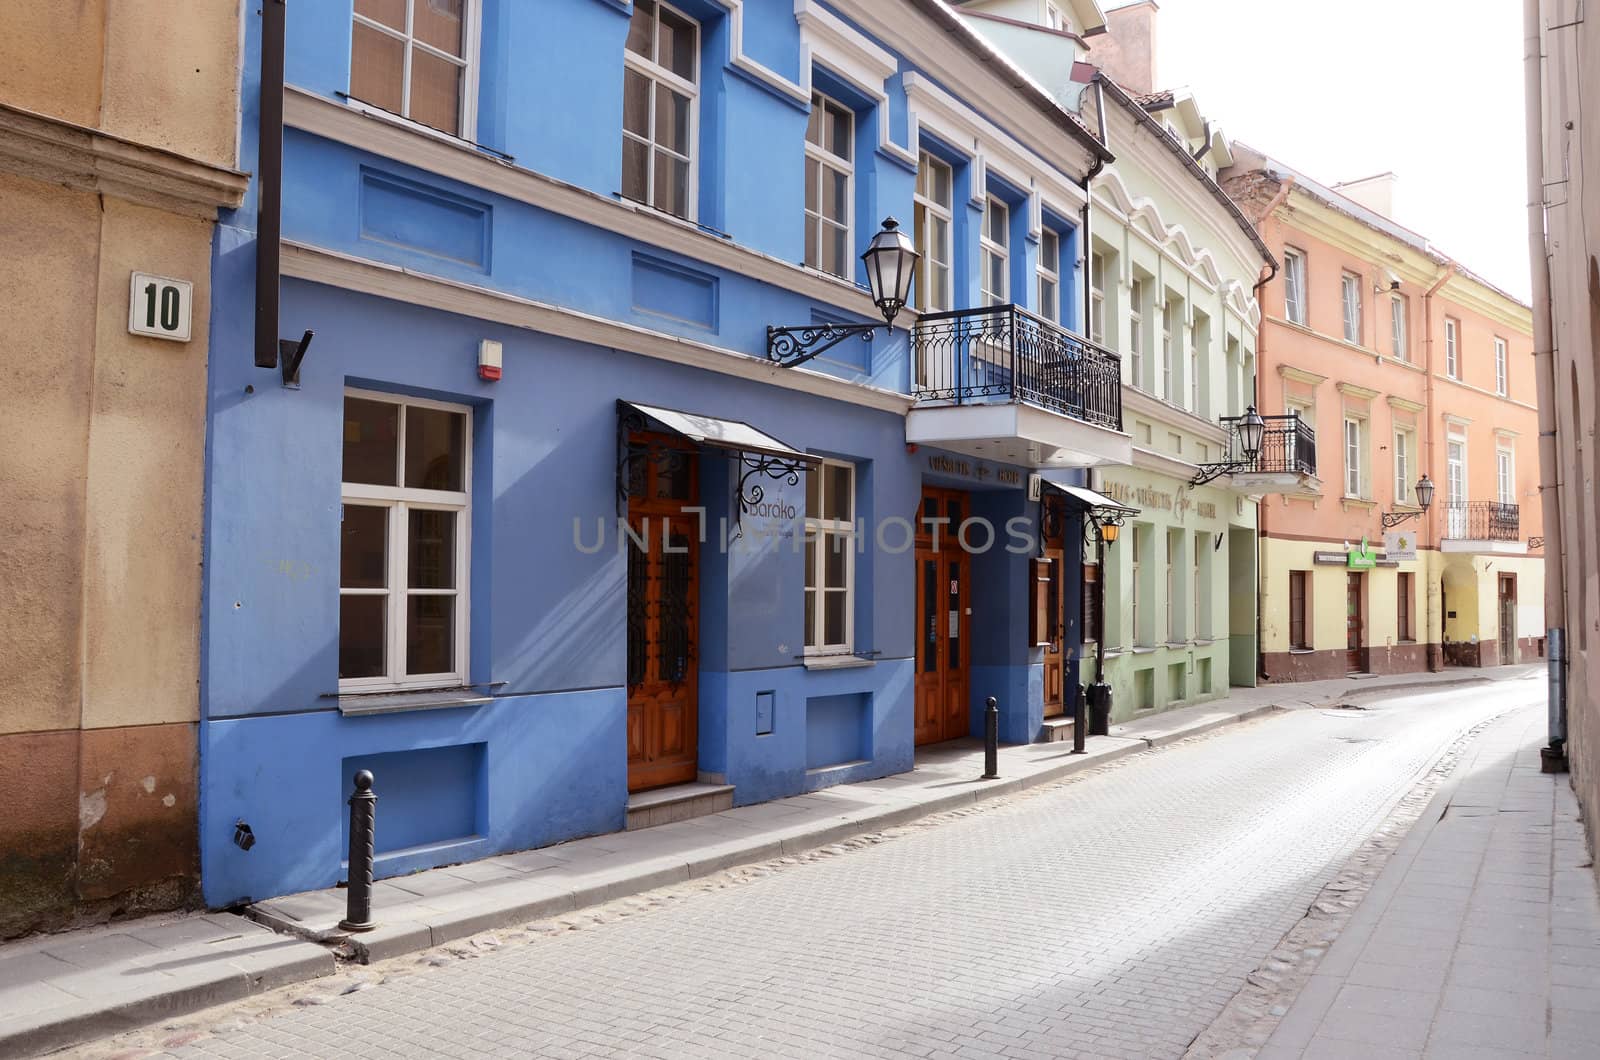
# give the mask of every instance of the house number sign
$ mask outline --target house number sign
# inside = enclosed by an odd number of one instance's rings
[[[192,284],[188,281],[137,272],[131,274],[129,330],[132,334],[183,342],[191,341]]]

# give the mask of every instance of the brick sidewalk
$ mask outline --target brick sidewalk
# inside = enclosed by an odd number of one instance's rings
[[[1568,777],[1541,775],[1539,749],[1545,741],[1543,710],[1520,710],[1498,721],[1476,740],[1456,772],[1406,839],[1260,1054],[1260,1060],[1337,1057],[1383,1060],[1429,1057],[1513,1057],[1592,1058],[1600,1055],[1600,901]]]

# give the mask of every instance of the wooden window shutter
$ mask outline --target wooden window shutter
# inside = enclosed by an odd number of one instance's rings
[[[1037,558],[1032,561],[1031,608],[1030,635],[1034,646],[1046,646],[1051,642],[1052,624],[1049,613],[1050,585],[1053,574],[1053,561],[1048,558]]]

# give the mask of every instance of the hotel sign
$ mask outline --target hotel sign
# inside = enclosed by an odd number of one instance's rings
[[[929,470],[937,473],[971,479],[981,482],[993,482],[1010,487],[1021,487],[1024,483],[1023,473],[1017,468],[1004,466],[994,467],[985,463],[965,458],[934,453],[927,458]]]
[[[1120,503],[1141,509],[1171,511],[1181,521],[1191,509],[1201,519],[1215,519],[1217,515],[1216,505],[1212,502],[1195,502],[1180,493],[1176,494],[1150,487],[1135,487],[1124,483],[1111,481],[1102,485],[1101,491]]]

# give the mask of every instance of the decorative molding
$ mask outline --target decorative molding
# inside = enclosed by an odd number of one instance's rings
[[[0,170],[48,183],[109,196],[187,216],[215,220],[219,209],[239,207],[249,183],[249,175],[49,116],[0,103]]]
[[[285,240],[282,267],[284,276],[359,293],[642,355],[900,415],[907,413],[914,402],[911,396],[845,380],[805,368],[781,368],[766,359],[680,336],[672,335],[416,270]]]
[[[1423,411],[1426,407],[1424,403],[1419,402],[1393,395],[1387,395],[1386,400],[1387,404],[1394,408],[1414,413]]]
[[[1347,396],[1359,400],[1370,401],[1380,396],[1380,391],[1345,381],[1341,381],[1335,384],[1338,391]]]
[[[1132,385],[1124,384],[1122,388],[1125,417],[1129,413],[1144,416],[1165,426],[1187,431],[1195,435],[1201,440],[1220,446],[1226,446],[1229,434],[1220,424],[1199,416],[1189,411],[1168,403]]]
[[[288,126],[584,223],[788,290],[868,320],[881,317],[864,288],[715,236],[695,225],[644,206],[598,194],[481,153],[464,144],[430,137],[292,85],[285,92],[285,122]],[[916,317],[910,307],[901,312]]]
[[[810,85],[803,86],[781,75],[746,55],[743,48],[743,33],[744,7],[743,0],[714,0],[727,11],[729,22],[729,52],[728,65],[746,75],[756,83],[804,109],[810,108]]]
[[[1285,380],[1303,383],[1315,387],[1327,381],[1328,377],[1286,364],[1281,364],[1276,367],[1279,374]]]
[[[918,161],[917,152],[895,143],[891,136],[889,99],[884,86],[898,71],[898,63],[894,55],[877,45],[821,6],[816,0],[794,0],[794,15],[800,27],[801,42],[800,63],[801,82],[809,102],[812,89],[812,64],[823,65],[874,100],[879,124],[878,150],[892,160],[915,171]]]

